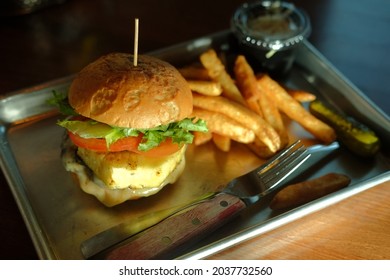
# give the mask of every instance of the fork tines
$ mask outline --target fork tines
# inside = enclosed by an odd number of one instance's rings
[[[257,175],[262,182],[265,189],[265,194],[269,192],[288,176],[298,168],[310,155],[307,150],[305,146],[298,140],[277,154],[273,157],[257,171]]]

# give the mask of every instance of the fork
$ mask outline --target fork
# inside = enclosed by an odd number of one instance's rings
[[[277,154],[262,166],[248,173],[229,182],[223,190],[184,208],[153,226],[135,235],[99,254],[99,256],[108,259],[159,259],[172,257],[172,253],[177,253],[184,245],[188,246],[209,234],[236,216],[244,209],[257,202],[263,197],[275,190],[290,175],[302,164],[310,157],[310,153],[299,140]]]

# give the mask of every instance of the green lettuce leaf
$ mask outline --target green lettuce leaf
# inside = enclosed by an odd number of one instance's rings
[[[53,94],[52,98],[49,99],[45,102],[49,105],[57,107],[61,113],[61,114],[69,116],[74,116],[78,115],[75,111],[70,105],[68,101],[67,94],[58,92],[54,90],[53,89]]]
[[[195,118],[186,118],[180,121],[147,129],[139,129],[115,127],[92,120],[83,121],[77,120],[67,119],[58,121],[58,125],[62,126],[71,132],[85,138],[105,138],[108,147],[112,144],[120,139],[131,136],[136,137],[141,133],[143,134],[142,140],[138,147],[139,151],[146,151],[158,146],[168,138],[172,138],[172,142],[179,144],[191,144],[193,140],[193,131],[206,132],[208,131],[205,121],[199,119],[194,122]],[[72,116],[76,116],[78,115],[68,102],[67,95],[54,91],[53,92],[53,97],[47,101],[48,104],[59,108],[60,112],[65,115]]]
[[[138,129],[114,127],[109,125],[91,120],[86,121],[72,120],[66,119],[58,122],[58,124],[73,133],[85,138],[105,138],[108,147],[113,143],[123,138],[131,136],[135,137],[142,133],[143,137],[141,142],[137,148],[141,151],[147,151],[157,146],[168,138],[172,138],[172,142],[179,144],[190,144],[193,140],[193,136],[192,131],[208,132],[207,131],[206,123],[202,120],[198,120],[194,123],[194,119],[186,118],[181,121],[159,126],[149,129]]]

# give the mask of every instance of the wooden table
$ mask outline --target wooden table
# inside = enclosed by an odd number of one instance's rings
[[[0,62],[0,95],[9,92],[75,73],[89,62],[106,53],[116,51],[132,51],[133,18],[140,17],[140,52],[146,52],[228,28],[230,18],[234,10],[242,1],[163,1],[149,0],[127,1],[123,0],[105,1],[69,0],[63,3],[26,15],[0,17]],[[217,254],[209,259],[390,259],[390,180],[380,185],[337,204]],[[308,12],[312,21],[312,32],[310,40],[336,67],[386,113],[390,114],[390,99],[388,95],[388,77],[390,73],[390,62],[388,55],[390,40],[388,33],[390,2],[386,0],[366,1],[362,0],[336,1],[323,0],[313,1],[293,1]],[[0,259],[37,259],[37,254],[3,175],[0,179]]]

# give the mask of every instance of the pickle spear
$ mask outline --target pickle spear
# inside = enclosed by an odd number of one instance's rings
[[[374,156],[380,150],[380,140],[375,133],[370,128],[354,119],[354,118],[337,113],[322,102],[318,100],[315,100],[310,103],[309,108],[311,113],[335,129],[338,140],[354,153],[361,156],[366,157]]]

